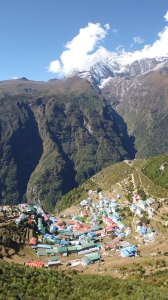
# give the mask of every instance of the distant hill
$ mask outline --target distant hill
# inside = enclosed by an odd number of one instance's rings
[[[135,154],[133,143],[133,139],[128,137],[127,130],[127,126],[123,120],[106,102],[87,81],[78,77],[51,81],[46,83],[29,81],[24,78],[16,80],[0,82],[0,166],[0,201],[3,203],[17,203],[21,201],[31,201],[41,202],[47,210],[52,210],[61,196],[103,168],[115,162],[120,161],[126,158],[133,158]]]

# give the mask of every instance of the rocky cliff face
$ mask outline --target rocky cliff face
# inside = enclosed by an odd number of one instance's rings
[[[103,67],[99,64],[89,72],[81,73],[76,76],[60,80],[52,80],[46,83],[29,81],[24,79],[0,82],[0,170],[0,201],[4,203],[14,203],[22,201],[26,194],[29,202],[41,202],[47,208],[51,210],[64,194],[95,173],[114,162],[129,158],[153,156],[168,151],[168,135],[167,131],[168,117],[168,72],[167,57],[162,59],[144,60],[136,62],[123,68],[118,64],[113,62],[113,68],[108,68],[107,64]]]
[[[10,96],[1,100],[1,109],[0,114],[1,126],[0,149],[0,192],[0,196],[1,200],[7,203],[15,203],[21,201],[25,193],[27,187],[27,183],[29,179],[31,174],[35,169],[35,168],[38,163],[43,151],[43,147],[42,140],[39,134],[38,126],[33,113],[29,106],[25,101],[24,97],[16,96]]]
[[[168,151],[168,146],[167,142],[168,138],[166,129],[167,125],[168,104],[168,94],[167,90],[168,82],[168,57],[161,57],[159,58],[137,60],[130,64],[122,64],[114,58],[97,64],[89,71],[78,74],[78,76],[86,78],[92,85],[96,85],[100,90],[99,91],[110,105],[122,116],[128,127],[128,133],[135,138],[136,157],[143,157],[157,155]]]
[[[168,138],[166,129],[167,125],[168,105],[168,75],[167,77],[168,70],[167,66],[160,69],[133,77],[128,77],[124,78],[118,77],[111,81],[102,89],[102,93],[107,100],[109,104],[111,104],[124,119],[128,127],[128,133],[134,136],[135,140],[135,147],[137,151],[136,157],[146,157],[160,154],[168,151],[168,146],[167,142]]]
[[[1,98],[1,135],[0,148],[1,170],[1,187],[0,202],[15,203],[22,200],[26,193],[29,202],[41,202],[47,209],[52,210],[58,200],[60,200],[61,196],[98,171],[114,162],[134,157],[134,149],[133,140],[127,135],[127,127],[122,119],[94,90],[89,83],[78,77],[63,80],[50,82],[47,84],[36,83],[23,80],[11,84],[12,93],[17,91],[17,95],[13,96],[6,96]],[[1,87],[1,91],[6,93],[7,89],[7,83],[3,83],[4,89]]]
[[[125,60],[122,60],[122,56],[121,55],[120,60],[114,57],[115,58],[110,58],[103,61],[101,61],[97,63],[89,70],[83,72],[79,72],[77,69],[70,72],[67,77],[79,76],[79,77],[87,79],[90,82],[94,85],[96,85],[101,89],[106,87],[109,83],[115,81],[117,77],[120,78],[128,78],[126,77],[132,78],[138,75],[142,75],[148,72],[157,70],[168,66],[168,57],[153,58],[149,58],[133,61],[135,62],[129,63],[123,61]]]

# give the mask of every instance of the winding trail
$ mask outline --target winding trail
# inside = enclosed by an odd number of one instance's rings
[[[129,166],[131,165],[133,169],[134,168],[135,169],[139,177],[139,180],[140,184],[146,195],[152,195],[151,191],[149,194],[149,192],[144,186],[142,182],[142,180],[141,176],[143,175],[143,177],[145,177],[148,182],[152,182],[150,183],[157,188],[158,188],[158,186],[154,184],[155,183],[144,174],[142,174],[142,173],[138,168],[134,166],[132,162],[130,163],[132,164],[130,164],[128,160],[123,161],[129,165]],[[134,175],[133,173],[129,175],[133,176],[132,177],[132,181],[134,189],[136,189],[135,181],[134,179]],[[163,201],[166,199],[165,197],[163,198],[158,198],[158,200]],[[165,192],[167,192],[166,190]]]

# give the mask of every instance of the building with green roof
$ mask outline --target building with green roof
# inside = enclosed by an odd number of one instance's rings
[[[102,226],[98,225],[100,224],[95,224],[97,225],[92,226],[90,230],[91,231],[98,231],[102,229]]]
[[[41,251],[36,253],[38,254],[36,255],[41,256],[47,256],[48,255],[46,251]]]
[[[59,256],[55,256],[49,259],[50,262],[59,260],[60,257]]]
[[[68,254],[70,254],[78,251],[77,248],[77,246],[69,246],[68,249]]]
[[[61,253],[59,254],[67,253],[68,249],[67,247],[57,247],[57,252],[58,254]]]
[[[100,261],[100,254],[98,252],[94,253],[85,255],[82,259],[82,265],[85,266],[89,264],[91,264],[97,261]]]

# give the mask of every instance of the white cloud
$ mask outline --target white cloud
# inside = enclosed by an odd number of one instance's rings
[[[17,77],[13,77],[12,79],[19,79]]]
[[[139,43],[140,44],[144,42],[144,40],[140,37],[138,36],[133,38],[134,42],[135,43]]]
[[[159,37],[153,44],[154,45],[146,45],[140,50],[139,50],[132,52],[126,52],[118,55],[117,52],[115,58],[113,55],[113,60],[114,60],[123,66],[130,64],[135,61],[138,60],[145,58],[152,58],[159,57],[168,56],[168,26],[166,26],[163,31],[158,34],[158,38]]]
[[[78,70],[88,69],[91,65],[87,58],[89,58],[89,53],[93,51],[99,44],[99,42],[103,40],[107,34],[108,30],[109,29],[103,29],[99,23],[95,24],[89,23],[87,27],[85,28],[80,29],[80,31],[78,35],[71,41],[66,44],[66,49],[68,49],[64,51],[61,56],[61,60],[63,65],[63,73],[67,74],[71,68],[80,69]]]
[[[104,26],[106,29],[107,30],[111,29],[110,28],[109,24],[105,24]]]
[[[109,24],[104,25],[105,29],[100,26],[102,25],[98,23],[94,24],[90,22],[87,27],[80,29],[79,34],[66,44],[65,49],[62,54],[60,58],[62,64],[62,68],[59,61],[57,60],[51,62],[48,68],[49,72],[57,73],[66,75],[72,68],[77,69],[81,71],[89,69],[100,57],[106,58],[110,53],[104,48],[99,46],[100,42],[105,38],[110,28]],[[94,53],[89,55],[97,47],[99,49]]]
[[[117,29],[112,29],[112,31],[111,29],[112,33],[116,35],[117,37],[119,32]]]
[[[151,45],[146,45],[140,50],[126,52],[123,46],[119,45],[116,49],[116,52],[109,51],[102,46],[101,45],[107,35],[110,28],[109,24],[104,25],[104,29],[99,23],[94,24],[90,22],[87,27],[80,29],[79,34],[70,41],[65,45],[65,49],[60,57],[60,60],[56,60],[51,62],[48,68],[48,72],[57,73],[60,75],[67,75],[71,69],[77,69],[80,71],[86,71],[90,69],[93,65],[101,60],[108,59],[115,61],[119,63],[123,66],[131,63],[136,60],[139,60],[145,58],[151,58],[164,56],[168,56],[168,26],[164,27],[163,31],[158,34],[158,39]],[[138,37],[134,37],[134,43],[142,43],[143,41],[141,37],[137,36]],[[167,22],[168,20],[168,10],[164,17]],[[133,45],[132,43],[130,50]],[[112,32],[113,31],[115,33],[113,28]]]
[[[168,20],[168,10],[164,17],[167,22]]]
[[[61,66],[59,61],[57,60],[50,62],[50,64],[48,68],[49,72],[55,73],[59,73],[61,70]]]
[[[117,54],[121,55],[125,53],[125,50],[123,45],[119,45],[116,49]]]

